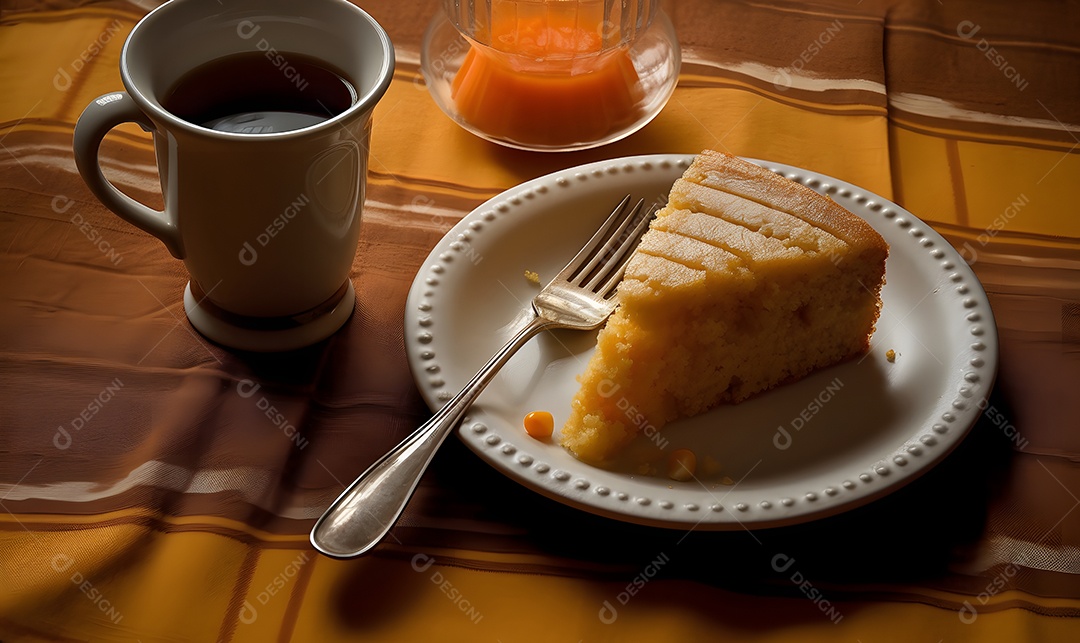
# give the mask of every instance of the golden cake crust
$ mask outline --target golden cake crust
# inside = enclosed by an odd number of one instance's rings
[[[723,152],[706,150],[697,155],[684,178],[709,187],[738,195],[800,218],[847,242],[860,256],[866,252],[868,261],[879,255],[883,262],[888,253],[888,246],[882,238],[866,221],[843,208],[831,199],[768,170]]]
[[[667,205],[658,213],[629,262],[617,294],[618,307],[597,337],[597,349],[579,379],[581,384],[559,442],[581,460],[605,464],[640,434],[656,441],[656,431],[669,422],[696,415],[724,403],[737,403],[761,392],[866,352],[878,317],[888,245],[865,221],[810,189],[736,157],[705,150],[672,186]]]

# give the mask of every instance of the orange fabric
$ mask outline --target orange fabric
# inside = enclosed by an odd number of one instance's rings
[[[375,112],[367,206],[352,278],[357,291],[356,314],[331,341],[283,357],[240,354],[205,343],[185,321],[180,295],[188,276],[160,243],[116,218],[91,196],[72,164],[71,131],[82,108],[97,95],[120,88],[118,64],[123,39],[146,10],[144,4],[13,1],[0,19],[0,640],[362,641],[446,640],[1067,641],[1080,636],[1080,469],[1080,395],[1080,219],[1075,214],[1080,172],[1080,45],[1075,30],[1079,12],[1070,4],[907,1],[742,3],[687,0],[666,4],[685,53],[679,87],[661,114],[638,134],[600,149],[564,154],[539,154],[499,148],[464,131],[439,112],[417,69],[423,31],[442,3],[362,2],[396,43],[398,65],[393,84]],[[639,527],[571,510],[501,477],[455,440],[447,441],[398,526],[373,555],[341,562],[315,555],[306,538],[313,522],[349,480],[428,417],[404,358],[402,321],[407,290],[428,251],[454,223],[482,201],[526,179],[593,160],[643,153],[693,153],[706,147],[787,163],[838,177],[898,202],[942,232],[969,260],[989,294],[1001,337],[1001,369],[986,412],[958,450],[911,486],[857,510],[806,525],[748,533],[688,533]],[[140,201],[161,206],[152,143],[139,128],[125,125],[109,135],[101,151],[106,173]],[[780,553],[797,563],[783,574],[770,562]]]

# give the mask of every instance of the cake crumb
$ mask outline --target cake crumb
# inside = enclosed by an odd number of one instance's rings
[[[705,455],[703,459],[703,463],[701,468],[701,472],[704,477],[713,477],[722,470],[722,465],[711,455]]]
[[[669,457],[667,463],[667,471],[668,477],[674,480],[684,482],[693,479],[697,466],[697,458],[693,451],[686,449],[676,449]]]
[[[896,357],[896,353],[893,349],[889,349],[885,355],[887,360],[891,363],[895,362]]]
[[[524,272],[524,277],[533,284],[540,285],[540,278],[538,273],[527,269]]]
[[[655,465],[645,462],[637,464],[636,469],[637,473],[644,476],[650,476],[654,477],[657,473],[657,469]]]
[[[729,476],[724,475],[720,480],[721,484],[729,486],[734,485],[736,481]]]

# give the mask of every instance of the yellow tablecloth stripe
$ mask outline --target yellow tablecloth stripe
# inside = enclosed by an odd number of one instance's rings
[[[645,578],[640,587],[624,580],[491,572],[440,563],[442,550],[410,556],[407,550],[346,563],[315,556],[302,536],[284,535],[216,516],[171,516],[142,506],[87,515],[0,513],[0,636],[24,640],[78,639],[115,640],[349,641],[619,640],[629,632],[641,640],[866,641],[946,640],[1070,640],[1080,637],[1077,621],[1036,613],[1017,605],[1036,604],[1047,610],[1080,610],[1078,601],[1007,591],[974,605],[976,613],[899,600],[832,601],[827,588],[787,588],[790,597],[760,597],[683,581]],[[900,203],[920,217],[972,236],[1053,235],[1059,251],[1075,249],[1080,230],[1075,204],[1080,155],[1059,141],[1040,142],[1005,128],[994,135],[974,134],[959,124],[926,125],[872,104],[815,105],[803,99],[773,93],[746,79],[688,74],[658,118],[634,136],[598,150],[562,155],[538,155],[497,148],[463,131],[437,110],[414,67],[403,66],[375,114],[371,153],[372,184],[400,188],[412,198],[451,199],[460,212],[510,186],[545,173],[596,159],[646,153],[693,153],[708,147],[794,165],[837,177]],[[102,93],[122,89],[118,73],[119,49],[138,12],[87,7],[4,16],[0,49],[0,136],[29,133],[68,134],[84,105]],[[444,556],[488,564],[539,562],[524,555],[448,549]],[[135,126],[124,126],[124,144],[151,160],[151,145]],[[961,604],[972,597],[919,587],[922,600]]]
[[[128,640],[137,632],[142,640],[174,640],[166,632],[187,640],[214,640],[230,632],[234,641],[266,641],[280,631],[295,640],[384,641],[427,640],[436,632],[443,641],[606,640],[608,633],[633,631],[641,640],[712,640],[723,636],[745,641],[837,641],[878,631],[881,641],[909,641],[954,635],[969,640],[1061,640],[1062,626],[1080,633],[1080,623],[1015,608],[1015,604],[1036,602],[1048,608],[1080,609],[1080,601],[1040,599],[1009,590],[978,600],[949,592],[919,590],[920,595],[958,606],[968,599],[969,611],[912,603],[838,600],[828,587],[792,585],[787,597],[766,598],[660,578],[663,557],[645,566],[630,582],[480,571],[442,564],[438,554],[418,553],[398,560],[379,556],[345,562],[327,560],[308,550],[254,549],[231,537],[195,532],[165,534],[135,525],[62,532],[0,532],[0,550],[23,552],[21,559],[0,562],[0,572],[8,581],[0,595],[0,623],[15,622],[22,628],[78,638],[95,631],[94,640]],[[763,602],[771,615],[768,629],[760,625]],[[148,639],[146,632],[162,632],[162,639]],[[422,619],[402,617],[405,613],[424,614]],[[468,553],[447,551],[446,558]]]

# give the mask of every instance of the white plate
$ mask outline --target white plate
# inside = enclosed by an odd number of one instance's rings
[[[522,419],[529,411],[546,410],[554,414],[557,432],[567,418],[577,382],[595,345],[595,334],[569,331],[541,335],[524,347],[492,382],[458,430],[459,437],[484,460],[509,477],[551,498],[593,513],[648,525],[719,530],[792,524],[833,514],[866,503],[907,483],[941,460],[964,437],[984,407],[997,370],[997,329],[983,288],[958,253],[928,225],[893,203],[845,182],[780,163],[753,162],[819,191],[865,219],[890,243],[882,311],[869,355],[753,398],[669,425],[660,434],[669,449],[685,447],[719,462],[722,471],[705,481],[677,482],[664,477],[601,469],[580,462],[553,441],[532,440],[523,430]],[[406,308],[405,339],[409,362],[422,395],[434,410],[453,395],[526,319],[524,311],[539,288],[524,277],[524,270],[537,271],[545,284],[568,261],[625,193],[663,205],[670,186],[692,160],[693,156],[655,155],[615,159],[568,169],[524,183],[493,198],[462,219],[434,248],[412,284]],[[897,353],[894,364],[885,359],[889,348]],[[735,484],[717,480],[726,474]]]

